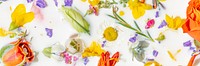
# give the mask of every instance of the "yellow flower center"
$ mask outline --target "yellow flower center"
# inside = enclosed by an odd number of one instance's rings
[[[104,38],[109,41],[113,41],[117,39],[118,35],[117,30],[112,27],[107,27],[109,28],[106,28],[103,34]]]

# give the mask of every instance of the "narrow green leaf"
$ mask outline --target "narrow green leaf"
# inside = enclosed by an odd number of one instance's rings
[[[147,38],[149,37],[144,34],[140,32],[135,32],[138,34]]]
[[[149,35],[150,40],[154,42],[154,41],[149,32],[147,30],[148,37]]]
[[[6,50],[11,48],[12,47],[14,46],[12,45],[8,45],[3,47],[2,47],[0,51],[0,57],[1,59],[3,55]]]
[[[134,23],[138,30],[141,31],[141,30],[135,20]]]
[[[52,47],[46,47],[48,48],[44,48],[44,50],[42,52],[46,57],[51,58],[51,56],[52,52],[51,54]]]

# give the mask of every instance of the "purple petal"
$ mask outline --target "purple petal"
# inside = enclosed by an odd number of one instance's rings
[[[154,50],[153,52],[153,56],[156,57],[157,57],[158,53],[158,51]]]
[[[74,56],[73,59],[73,61],[77,61],[78,59],[78,57]]]
[[[156,13],[155,17],[158,18],[159,16],[159,11],[156,11]]]
[[[159,25],[158,29],[162,28],[167,25],[166,21],[164,19],[160,25]]]
[[[73,0],[64,0],[65,6],[71,6],[73,2]]]
[[[149,29],[150,27],[154,26],[155,22],[154,19],[152,19],[148,21],[145,27],[145,29]]]
[[[191,47],[188,49],[192,50],[195,50],[195,47]]]
[[[129,41],[133,43],[137,40],[137,34],[135,34],[135,36],[130,38]]]
[[[49,36],[51,38],[53,34],[53,29],[45,28],[46,32],[47,32],[47,36]]]
[[[185,42],[183,44],[184,47],[191,47],[191,41],[190,40]]]
[[[102,46],[103,48],[105,45],[106,41],[103,41]]]
[[[149,59],[146,60],[150,61],[154,61],[154,59],[147,58]]]
[[[89,62],[89,59],[86,57],[87,58],[83,58],[84,62],[84,66],[85,65]]]
[[[33,2],[33,0],[27,0],[28,4],[29,3]]]
[[[45,1],[43,0],[37,0],[36,3],[37,6],[41,8],[45,8],[47,5]]]
[[[54,0],[56,6],[58,6],[58,4],[57,0]]]

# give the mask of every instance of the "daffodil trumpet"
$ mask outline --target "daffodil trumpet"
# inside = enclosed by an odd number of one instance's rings
[[[23,38],[18,39],[17,41],[9,43],[15,47],[12,47],[8,52],[4,53],[3,57],[2,55],[2,60],[5,65],[5,66],[9,66],[24,65],[25,63],[29,63],[33,61],[35,57],[33,52],[29,46],[30,43]]]

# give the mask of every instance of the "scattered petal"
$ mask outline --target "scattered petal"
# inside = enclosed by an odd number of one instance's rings
[[[194,51],[195,49],[195,47],[191,47],[188,49]]]
[[[159,16],[159,11],[156,11],[155,17],[158,18]]]
[[[33,0],[27,0],[28,4],[29,3],[33,2]]]
[[[47,28],[45,28],[45,29],[47,33],[47,37],[48,35],[50,39],[51,38],[53,34],[53,29]]]
[[[73,2],[73,0],[64,0],[65,6],[72,6]]]
[[[84,65],[86,65],[89,61],[89,60],[86,56],[84,59],[83,57]]]
[[[129,41],[133,43],[137,40],[137,38],[138,34],[135,34],[135,36],[130,38]]]
[[[103,48],[105,45],[106,41],[103,41],[102,46]]]
[[[72,62],[72,55],[71,57],[68,53],[64,53],[65,61],[66,64],[71,64]]]
[[[191,41],[189,40],[183,43],[184,48],[185,47],[191,47]]]
[[[57,0],[54,0],[56,6],[58,6],[58,4]]]
[[[36,6],[38,5],[35,4],[35,2],[32,4],[31,11],[34,12],[35,16],[35,20],[36,19],[40,21],[42,21],[44,18],[43,14],[40,8]]]
[[[164,19],[160,25],[159,25],[158,29],[162,28],[167,25],[166,21]]]
[[[79,58],[75,56],[73,56],[73,61],[77,61]]]
[[[47,2],[46,4],[45,0],[37,0],[36,3],[37,6],[41,8],[45,8],[47,6]]]
[[[120,16],[124,16],[124,11],[120,11],[119,14]]]
[[[145,29],[148,29],[154,26],[155,22],[154,19],[152,19],[148,21],[145,27]]]
[[[157,38],[155,39],[160,42],[164,40],[165,39],[165,35],[161,32]]]
[[[173,54],[169,51],[167,51],[169,55],[172,60],[176,61],[176,59]]]
[[[158,51],[157,50],[153,50],[153,56],[156,57],[157,57],[158,53]]]

